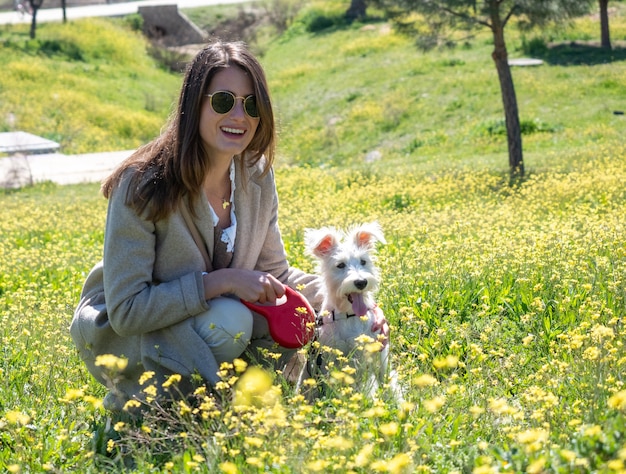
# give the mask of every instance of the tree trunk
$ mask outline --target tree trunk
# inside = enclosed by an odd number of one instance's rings
[[[510,174],[512,179],[520,178],[524,176],[524,169],[521,131],[517,101],[510,67],[508,63],[508,55],[504,35],[504,27],[499,15],[499,2],[491,1],[492,6],[491,25],[494,41],[494,50],[492,55],[498,74],[504,110],[508,144]]]
[[[37,7],[31,3],[32,11],[32,17],[30,31],[30,37],[31,39],[35,39],[36,35],[36,17],[39,7]]]
[[[346,18],[351,21],[353,21],[360,18],[364,18],[366,14],[366,10],[367,6],[365,0],[351,0],[350,6],[346,13]]]
[[[608,8],[608,4],[609,0],[599,0],[600,19],[601,25],[601,44],[602,48],[611,50],[612,49],[610,37],[609,23]]]

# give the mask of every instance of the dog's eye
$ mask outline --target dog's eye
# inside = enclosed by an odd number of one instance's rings
[[[363,267],[364,266],[367,264],[367,261],[364,259],[361,259],[360,263]]]
[[[337,268],[342,269],[344,269],[346,266],[347,265],[343,262],[341,262],[337,264]]]

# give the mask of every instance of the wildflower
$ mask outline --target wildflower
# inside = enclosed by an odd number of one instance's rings
[[[433,413],[439,410],[445,404],[446,398],[443,396],[438,396],[434,398],[429,400],[424,401],[424,405],[427,411]]]
[[[263,439],[256,437],[249,437],[247,435],[244,439],[244,443],[249,447],[256,447],[258,448],[262,447],[264,443]]]
[[[438,358],[433,361],[435,368],[439,370],[448,368],[452,369],[457,367],[459,362],[459,358],[453,355],[449,355],[444,358]]]
[[[10,424],[17,425],[25,425],[29,423],[31,419],[31,417],[18,411],[10,411],[5,414],[6,419]]]
[[[423,374],[414,380],[414,384],[418,386],[419,388],[423,388],[429,386],[435,385],[438,381],[432,376],[427,374]]]
[[[84,395],[84,391],[81,389],[68,389],[64,398],[60,399],[60,401],[65,402],[67,402],[82,398]]]
[[[237,466],[233,463],[229,461],[226,461],[219,464],[219,467],[222,472],[226,474],[239,474],[239,470]]]
[[[154,377],[155,373],[154,371],[146,371],[140,376],[139,380],[139,384],[142,385],[146,383],[149,380]]]
[[[472,474],[494,474],[498,472],[498,470],[493,467],[489,465],[481,465],[483,466],[479,466],[475,467],[472,471]]]
[[[379,429],[382,434],[388,437],[389,437],[393,436],[397,434],[399,430],[399,427],[398,423],[394,422],[391,422],[381,425]]]
[[[575,460],[577,456],[575,452],[570,450],[565,449],[561,449],[559,453],[563,459],[567,462],[571,463]]]
[[[116,372],[121,372],[126,369],[128,362],[127,358],[123,358],[110,354],[104,354],[96,357],[95,361],[95,365],[99,367],[103,367],[111,371]]]
[[[248,365],[246,361],[237,358],[233,361],[233,365],[236,372],[238,373],[242,373],[246,370],[247,366]]]
[[[598,425],[594,425],[587,427],[584,431],[584,435],[590,437],[598,437],[601,433],[602,435],[602,428]]]
[[[493,398],[489,400],[489,408],[493,413],[501,415],[508,414],[512,414],[516,411],[511,407],[509,406],[506,400],[502,398],[494,399]]]
[[[544,443],[548,438],[548,431],[541,429],[530,429],[523,432],[517,434],[517,441],[523,444]]]
[[[616,460],[611,460],[607,463],[607,467],[612,471],[623,472],[625,466],[623,461],[619,459],[614,459]]]
[[[368,444],[363,446],[355,458],[354,463],[356,467],[365,467],[368,463],[372,455],[374,448],[373,444]]]
[[[127,411],[135,408],[139,408],[141,405],[141,403],[139,401],[135,400],[128,400],[125,404],[123,408],[124,411]]]
[[[171,385],[179,383],[182,379],[182,378],[180,374],[172,374],[162,385],[163,388],[169,388]]]
[[[112,453],[114,451],[115,447],[115,442],[112,438],[107,441],[107,445],[106,449],[108,453]]]
[[[270,390],[272,386],[272,380],[269,374],[264,370],[259,367],[253,366],[248,369],[241,377],[237,383],[235,391],[234,406],[254,406],[259,407],[272,405],[276,403],[277,399]]]
[[[546,459],[542,457],[538,459],[529,464],[527,468],[527,472],[530,474],[540,474],[538,473],[544,472],[544,467],[546,463]]]
[[[321,472],[325,471],[328,466],[330,465],[330,461],[318,459],[307,463],[307,469],[313,472]]]
[[[158,391],[155,385],[150,385],[146,387],[141,391],[152,397],[154,397],[156,396]]]
[[[382,343],[378,341],[376,341],[365,345],[365,349],[364,347],[365,352],[371,353],[375,353],[380,352],[383,348],[384,347]]]
[[[524,346],[528,346],[534,339],[536,337],[532,334],[529,334],[521,340]]]
[[[123,430],[126,425],[126,423],[122,421],[116,422],[113,428],[116,432],[119,432]]]
[[[608,400],[608,406],[613,409],[624,410],[626,409],[626,389],[618,392],[611,396]]]
[[[389,460],[378,460],[370,464],[370,468],[374,471],[379,472],[388,472],[396,474],[397,473],[405,472],[405,468],[411,465],[411,458],[405,453],[400,453],[393,458]]]

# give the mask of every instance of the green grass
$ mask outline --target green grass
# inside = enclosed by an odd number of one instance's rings
[[[626,187],[626,153],[623,117],[611,113],[623,106],[625,61],[579,66],[551,65],[514,71],[520,106],[529,134],[524,137],[528,178],[513,188],[508,183],[504,137],[500,133],[500,100],[488,42],[481,38],[468,48],[424,53],[373,22],[374,28],[333,29],[311,36],[300,24],[265,48],[264,59],[282,125],[277,180],[281,204],[281,228],[291,262],[306,271],[314,270],[303,249],[304,228],[325,225],[345,226],[374,218],[382,224],[388,243],[378,251],[383,282],[377,298],[392,326],[392,358],[405,392],[405,403],[396,403],[385,388],[377,401],[368,400],[354,390],[349,371],[339,366],[329,379],[331,395],[307,404],[281,376],[224,368],[221,407],[199,393],[201,404],[194,408],[180,404],[146,418],[141,425],[109,424],[100,403],[105,390],[89,376],[72,345],[67,329],[86,273],[101,256],[106,205],[96,185],[59,186],[48,183],[0,194],[0,470],[12,472],[119,472],[125,463],[133,472],[357,472],[475,472],[619,473],[626,469],[625,313],[626,309]],[[139,91],[148,90],[165,103],[174,101],[179,79],[158,69],[143,53],[144,42],[116,21],[73,21],[66,29],[93,32],[88,39],[78,34],[63,47],[84,59],[48,58],[32,51],[16,26],[1,30],[0,106],[37,125],[54,111],[47,101],[54,93],[93,97],[88,109],[70,104],[58,118],[57,133],[76,128],[70,150],[100,151],[109,144],[128,148],[158,132],[169,106],[147,112]],[[110,125],[126,113],[141,114],[155,121],[124,141]],[[40,25],[41,37],[60,42],[70,35],[62,25]],[[102,142],[97,141],[90,124],[91,116],[102,117]],[[376,149],[382,158],[366,164],[365,155]],[[592,29],[584,22],[579,25],[581,35]]]

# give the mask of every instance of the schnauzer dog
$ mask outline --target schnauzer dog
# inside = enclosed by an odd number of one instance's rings
[[[386,243],[381,229],[378,223],[366,223],[344,232],[330,227],[305,230],[305,244],[307,252],[316,258],[319,264],[319,272],[323,283],[324,303],[317,321],[317,340],[320,346],[319,352],[316,357],[310,357],[307,367],[310,376],[327,372],[329,364],[335,364],[338,356],[346,357],[355,371],[354,377],[360,389],[373,398],[387,375],[389,352],[389,345],[382,343],[379,339],[380,332],[372,332],[377,308],[374,296],[379,284],[379,272],[374,262],[374,257],[377,243]]]

